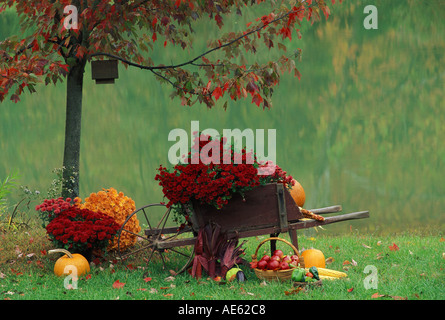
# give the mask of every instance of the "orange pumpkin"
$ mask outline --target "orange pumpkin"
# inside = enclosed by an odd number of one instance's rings
[[[290,191],[290,195],[291,195],[295,202],[299,207],[303,207],[305,202],[305,192],[302,186],[297,180],[293,179],[293,181],[294,185],[293,185],[291,190]]]
[[[71,254],[68,250],[62,249],[55,249],[47,251],[49,254],[58,252],[65,253],[65,255],[58,259],[55,264],[54,268],[54,272],[57,276],[61,276],[65,274],[69,274],[69,271],[75,269],[77,272],[76,276],[80,276],[89,272],[90,271],[90,267],[89,263],[85,257],[80,254],[75,253]]]
[[[308,268],[314,266],[318,268],[325,268],[326,264],[324,255],[321,250],[315,249],[307,249],[302,252],[301,255],[304,259],[305,267]]]

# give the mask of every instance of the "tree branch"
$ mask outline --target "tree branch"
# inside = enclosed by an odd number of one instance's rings
[[[194,65],[199,66],[198,64],[194,64],[194,62],[203,57],[215,51],[229,46],[248,36],[265,28],[270,24],[280,21],[295,11],[291,10],[290,11],[275,19],[270,21],[270,22],[248,32],[218,47],[213,48],[208,50],[192,59],[182,63],[174,65],[148,66],[142,65],[125,59],[113,54],[103,52],[99,52],[95,53],[89,55],[89,57],[102,56],[106,56],[110,58],[116,59],[129,65],[143,69],[153,71],[153,70],[172,69],[189,65]]]

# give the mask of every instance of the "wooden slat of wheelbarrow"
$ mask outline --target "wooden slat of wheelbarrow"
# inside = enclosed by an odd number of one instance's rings
[[[333,205],[335,206],[331,206],[322,208],[313,209],[309,209],[309,211],[313,212],[315,214],[321,214],[334,213],[342,211],[342,206],[340,205]]]
[[[294,222],[289,224],[289,229],[293,229],[295,230],[302,229],[324,225],[342,221],[367,218],[369,217],[369,211],[359,211],[361,212],[356,212],[328,217],[326,217],[324,221],[309,220]],[[240,238],[244,238],[256,236],[261,235],[271,234],[280,232],[280,228],[277,226],[269,227],[238,232],[234,230],[228,231],[228,236],[231,237],[236,235]],[[161,242],[159,244],[159,249],[166,249],[181,246],[190,245],[194,245],[197,237],[191,237],[191,238],[172,240]]]
[[[361,212],[356,212],[328,217],[326,217],[324,221],[310,220],[301,221],[289,224],[289,228],[292,229],[296,229],[294,230],[302,229],[319,226],[320,225],[324,225],[342,221],[357,219],[369,218],[369,211],[359,211]]]

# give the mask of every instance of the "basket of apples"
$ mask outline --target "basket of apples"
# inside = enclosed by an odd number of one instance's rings
[[[252,258],[251,266],[258,278],[266,280],[278,280],[285,281],[291,279],[292,273],[295,268],[304,268],[304,261],[303,257],[300,257],[297,249],[293,244],[284,239],[276,237],[272,237],[264,240],[259,244]],[[272,256],[265,255],[258,261],[258,252],[260,247],[265,243],[273,240],[277,240],[285,243],[293,249],[294,254],[290,255],[285,255],[282,250],[275,250]]]

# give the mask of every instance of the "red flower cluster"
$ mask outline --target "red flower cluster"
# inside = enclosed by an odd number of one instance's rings
[[[107,245],[109,240],[116,235],[121,226],[115,222],[114,218],[100,212],[94,212],[87,209],[81,209],[72,205],[68,209],[62,211],[48,224],[46,228],[51,240],[61,247],[68,249],[81,251],[90,248],[100,248],[104,249]]]
[[[70,208],[72,199],[70,198],[66,198],[66,200],[61,197],[60,197],[56,199],[45,199],[43,203],[35,207],[35,210],[40,212],[41,213],[47,212],[47,216],[43,215],[41,216],[47,218],[43,220],[48,220],[50,221],[55,218],[55,216],[64,210],[66,210]]]
[[[169,201],[166,207],[172,207],[181,214],[185,214],[182,209],[183,205],[195,200],[212,205],[220,209],[227,203],[234,193],[242,194],[256,187],[270,183],[279,182],[292,185],[292,177],[285,174],[287,173],[277,166],[273,174],[269,175],[258,175],[258,169],[261,165],[257,160],[254,154],[243,149],[240,153],[235,153],[232,147],[224,153],[224,137],[219,141],[212,141],[210,137],[199,138],[199,148],[196,140],[191,152],[188,156],[188,164],[177,164],[172,172],[161,165],[155,178],[163,188],[164,195]],[[203,148],[208,152],[204,158],[202,152]],[[214,155],[212,150],[220,150],[219,154]],[[230,161],[233,157],[238,160]]]

